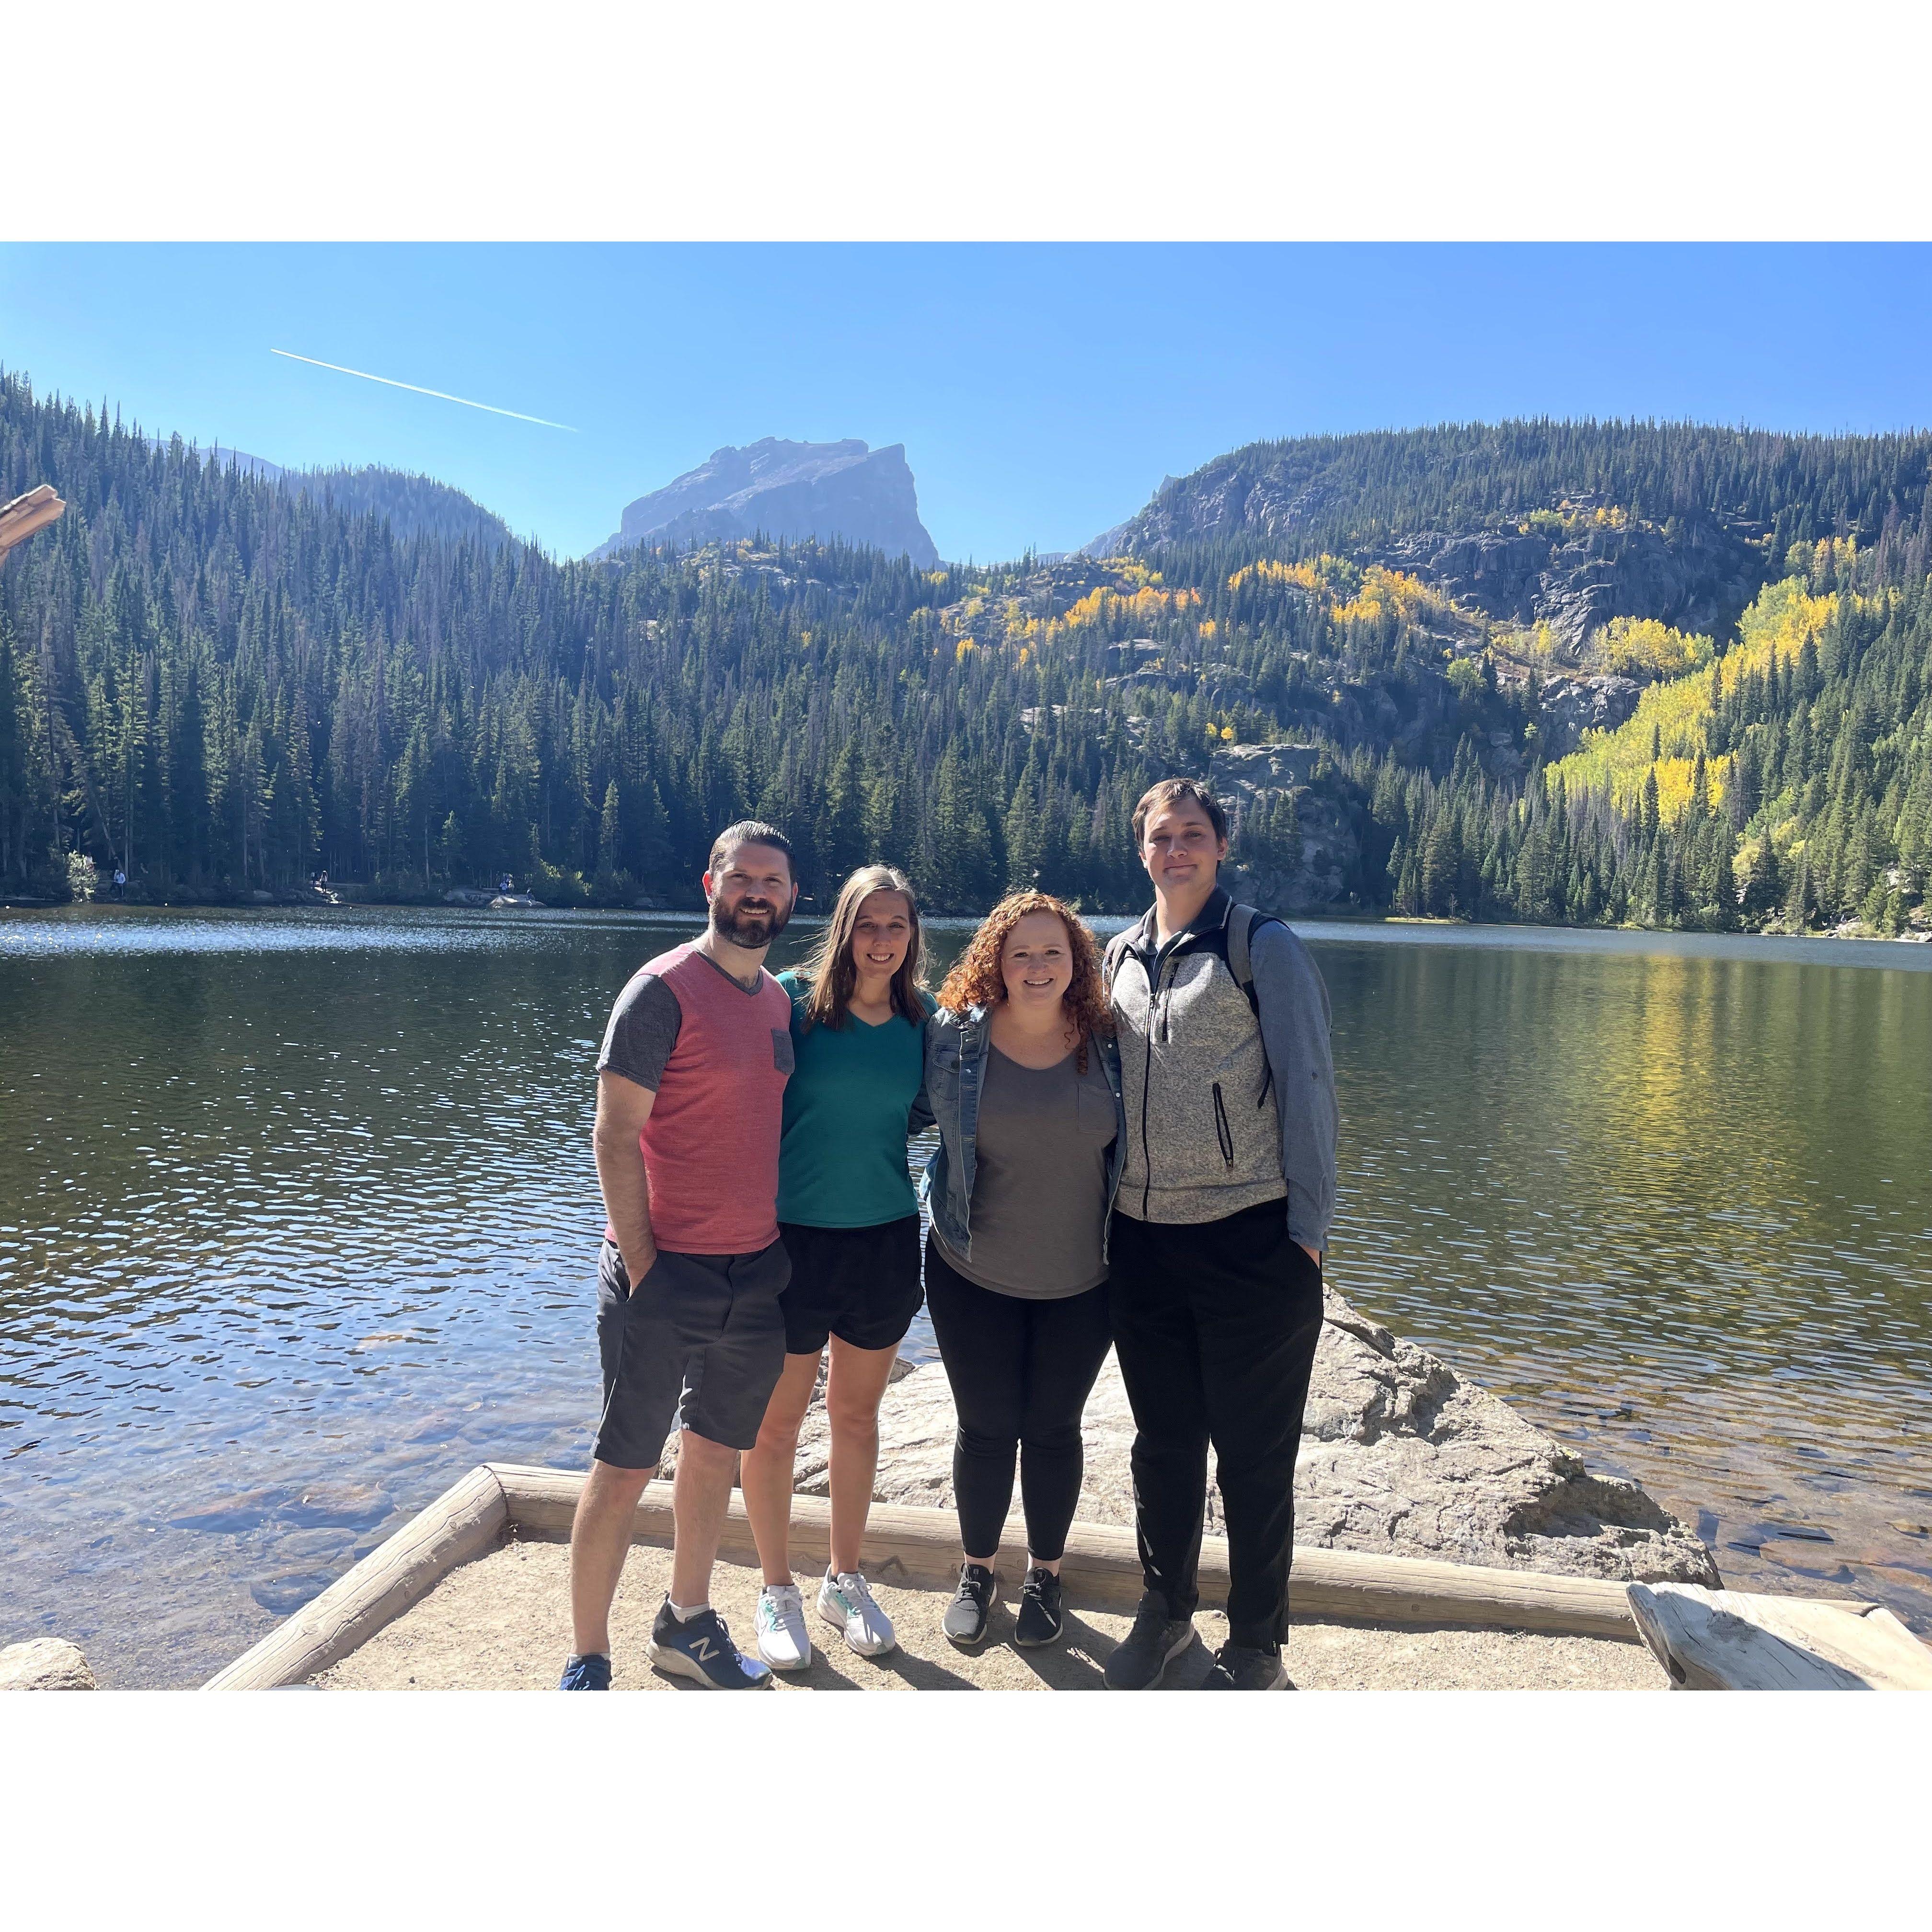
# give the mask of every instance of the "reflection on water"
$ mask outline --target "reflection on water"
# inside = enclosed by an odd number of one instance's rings
[[[589,1268],[600,1219],[588,1141],[595,1046],[614,992],[638,962],[691,929],[658,917],[369,911],[176,914],[80,910],[0,918],[0,1642],[50,1631],[74,1636],[115,1683],[193,1683],[318,1590],[465,1468],[484,1457],[581,1464],[596,1406]],[[1932,971],[1916,949],[1614,938],[1324,926],[1309,928],[1333,994],[1346,1139],[1333,1275],[1344,1293],[1500,1392],[1603,1467],[1635,1474],[1710,1539],[1731,1582],[1877,1595],[1927,1628],[1932,1589],[1932,1468],[1920,1443],[1932,1414]]]

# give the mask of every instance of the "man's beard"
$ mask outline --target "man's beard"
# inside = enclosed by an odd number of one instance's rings
[[[777,904],[770,908],[748,913],[743,910],[743,901],[728,912],[720,901],[712,901],[710,910],[710,923],[713,931],[726,940],[749,951],[767,946],[784,929],[791,910],[788,904]]]

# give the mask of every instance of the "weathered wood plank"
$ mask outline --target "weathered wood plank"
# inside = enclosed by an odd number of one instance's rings
[[[1621,1583],[1351,1552],[1301,1547],[1296,1551],[1291,1597],[1296,1614],[1378,1622],[1447,1624],[1580,1634],[1634,1642],[1640,1637]],[[929,1586],[949,1586],[956,1577],[960,1558],[956,1516],[950,1511],[875,1503],[869,1515],[863,1558],[874,1581]],[[1064,1571],[1070,1597],[1098,1605],[1132,1607],[1144,1586],[1134,1537],[1126,1528],[1076,1523],[1066,1541]],[[569,1472],[513,1465],[490,1465],[504,1489],[512,1522],[533,1535],[567,1535],[583,1478]],[[652,1485],[639,1503],[632,1534],[640,1540],[668,1543],[672,1533],[670,1486]],[[800,1554],[821,1546],[829,1530],[830,1502],[822,1497],[794,1497],[794,1543]],[[734,1562],[754,1558],[756,1552],[740,1498],[734,1494],[721,1542],[720,1555]],[[1199,1579],[1210,1598],[1226,1588],[1226,1545],[1210,1538],[1204,1545]]]
[[[0,507],[0,557],[3,557],[8,550],[58,519],[67,507],[50,485],[44,484]]]
[[[1895,1618],[1876,1605],[1741,1592],[1714,1592],[1694,1586],[1634,1584],[1627,1587],[1630,1609],[1640,1631],[1678,1688],[1700,1690],[1932,1690],[1932,1652]]]
[[[428,1592],[444,1574],[493,1544],[508,1516],[504,1486],[488,1466],[474,1468],[327,1589],[203,1685],[208,1690],[262,1689],[301,1683],[350,1652]]]

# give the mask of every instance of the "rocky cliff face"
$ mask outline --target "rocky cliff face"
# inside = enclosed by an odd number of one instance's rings
[[[1324,909],[1343,899],[1360,854],[1354,815],[1340,796],[1317,778],[1321,752],[1312,745],[1278,744],[1266,746],[1230,745],[1215,752],[1210,760],[1210,782],[1234,820],[1233,851],[1221,874],[1222,883],[1237,900],[1282,915]],[[1293,867],[1263,862],[1243,852],[1239,820],[1268,809],[1282,792],[1292,800],[1302,844],[1300,862]]]
[[[1167,544],[1256,537],[1288,550],[1311,542],[1413,574],[1447,591],[1466,609],[1512,625],[1549,624],[1562,646],[1578,651],[1590,632],[1617,616],[1654,617],[1678,628],[1717,634],[1727,629],[1762,584],[1767,566],[1762,524],[1710,513],[1661,527],[1622,514],[1608,525],[1592,520],[1593,510],[1615,508],[1579,474],[1543,503],[1474,508],[1426,530],[1390,522],[1389,468],[1349,466],[1340,458],[1344,444],[1391,440],[1372,436],[1250,446],[1218,457],[1185,478],[1167,479],[1141,512],[1094,540],[1084,555],[1142,554]],[[1390,458],[1420,492],[1432,478],[1504,458],[1467,449],[1455,457]]]
[[[1628,676],[1606,674],[1584,676],[1559,676],[1550,678],[1542,686],[1540,700],[1544,755],[1558,758],[1576,749],[1586,730],[1613,730],[1628,719],[1636,707],[1643,687]]]
[[[1592,1474],[1574,1454],[1430,1353],[1400,1340],[1329,1293],[1295,1475],[1297,1544],[1630,1581],[1664,1580],[1714,1586],[1720,1580],[1708,1548],[1634,1483]],[[956,1415],[944,1367],[935,1362],[905,1372],[888,1390],[881,1409],[878,1501],[952,1508],[951,1464]],[[1110,1355],[1084,1415],[1085,1469],[1078,1515],[1088,1521],[1132,1526],[1132,1417],[1116,1364]],[[826,1492],[828,1438],[823,1406],[814,1406],[801,1436],[796,1482],[804,1493]],[[1209,1490],[1208,1530],[1226,1534],[1218,1492]]]
[[[1528,626],[1546,622],[1565,646],[1580,651],[1590,632],[1618,616],[1653,617],[1684,631],[1712,633],[1728,629],[1760,589],[1765,574],[1764,553],[1740,534],[1699,525],[1676,538],[1648,526],[1552,536],[1511,527],[1456,534],[1418,532],[1376,549],[1369,560],[1407,571],[1447,591],[1460,603],[1502,621]]]
[[[721,448],[703,464],[625,508],[620,530],[590,555],[600,558],[648,541],[661,543],[726,541],[762,532],[774,538],[838,539],[908,556],[922,568],[935,566],[938,554],[919,518],[915,482],[900,445],[874,451],[859,440],[814,444],[768,438],[744,448]]]

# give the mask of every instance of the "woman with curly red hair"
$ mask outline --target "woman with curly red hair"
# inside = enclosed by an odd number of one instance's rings
[[[1059,1568],[1083,1475],[1081,1414],[1108,1350],[1106,1228],[1126,1141],[1113,1024],[1094,940],[1071,909],[1048,894],[1012,894],[989,914],[943,987],[926,1036],[926,1099],[941,1136],[924,1179],[932,1221],[924,1261],[928,1310],[958,1413],[952,1475],[965,1560],[943,1628],[956,1644],[972,1648],[986,1638],[994,1598],[997,1559],[1018,1467],[1029,1552],[1014,1638],[1022,1646],[1051,1642],[1063,1627]]]

